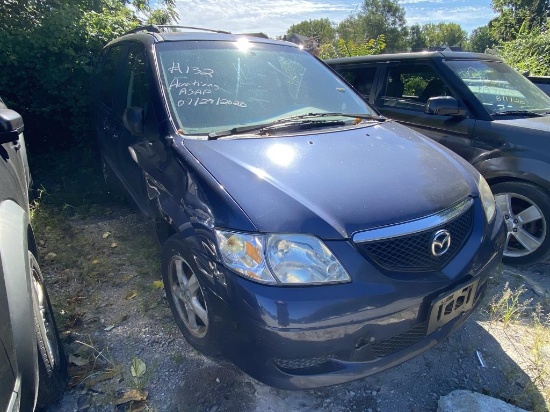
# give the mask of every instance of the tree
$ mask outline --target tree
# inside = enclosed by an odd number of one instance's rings
[[[429,46],[427,44],[426,38],[422,30],[422,27],[418,24],[413,24],[409,29],[408,43],[411,51],[421,51]]]
[[[493,37],[490,30],[489,26],[485,25],[477,28],[473,30],[468,43],[468,50],[475,52],[484,53],[488,49],[493,47],[496,42]]]
[[[385,36],[387,52],[394,52],[406,50],[406,40],[408,32],[405,16],[405,11],[396,0],[364,0],[362,11],[363,16],[362,21],[366,28],[367,38],[377,38],[380,34]]]
[[[547,26],[547,20],[550,13],[550,0],[492,0],[493,9],[499,14],[489,24],[493,37],[499,42],[515,40],[518,36],[520,32],[527,33],[544,30]]]
[[[336,30],[338,37],[346,41],[350,40],[355,42],[365,40],[367,37],[364,27],[359,16],[355,15],[350,15],[345,19],[338,24]]]
[[[445,23],[441,22],[436,24],[429,23],[422,26],[422,32],[426,40],[427,47],[456,46],[460,46],[467,42],[467,34],[461,27],[461,26],[455,23]]]
[[[290,27],[287,31],[287,35],[298,34],[312,38],[322,44],[332,42],[335,38],[336,32],[330,20],[326,18],[322,19],[318,19],[303,21]]]
[[[322,44],[319,50],[319,57],[323,59],[369,55],[382,53],[385,47],[384,36],[380,35],[375,39],[371,39],[360,42],[356,42],[352,40],[345,40],[340,38],[333,42]]]
[[[352,40],[356,42],[371,39],[376,39],[379,35],[384,35],[387,51],[392,52],[402,51],[406,49],[408,31],[405,18],[405,10],[400,6],[396,0],[364,0],[360,11],[355,15],[350,16],[339,24],[337,28],[338,35],[345,40]]]
[[[128,8],[126,2],[118,0],[30,0],[26,1],[5,1],[5,10],[0,15],[0,67],[0,95],[9,105],[24,116],[27,141],[31,146],[43,142],[51,146],[56,144],[87,143],[92,142],[88,110],[90,85],[95,59],[104,45],[109,41],[138,25],[143,13],[154,13],[147,0],[133,0]],[[173,0],[168,0],[166,4],[173,5]]]

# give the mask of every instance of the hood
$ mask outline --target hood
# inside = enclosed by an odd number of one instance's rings
[[[185,146],[235,200],[260,232],[295,233],[309,233],[324,239],[337,239],[348,238],[358,231],[416,219],[447,208],[472,193],[477,194],[472,169],[455,155],[423,136],[394,122],[387,122],[373,126],[311,134],[263,138],[244,138],[209,141],[185,139]]]
[[[503,143],[506,145],[500,149],[504,150],[514,150],[518,152],[513,156],[520,157],[528,157],[539,158],[546,163],[550,154],[550,114],[542,117],[528,117],[508,119],[499,119],[488,122],[476,121],[474,132],[481,139],[485,139]]]
[[[496,124],[500,124],[504,125],[517,127],[525,129],[531,129],[533,130],[547,133],[550,132],[550,115],[546,115],[541,117],[523,117],[511,119],[505,119],[507,120],[500,119],[492,120]]]

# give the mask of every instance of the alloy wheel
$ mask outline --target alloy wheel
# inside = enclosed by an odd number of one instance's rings
[[[55,370],[60,364],[60,353],[58,345],[57,334],[53,318],[48,301],[45,289],[38,272],[31,262],[32,274],[32,281],[33,295],[35,306],[35,315],[37,331],[40,334],[43,346],[43,351],[42,356],[45,357],[44,362],[49,370]]]
[[[508,230],[505,248],[504,255],[508,257],[522,257],[530,254],[536,251],[543,243],[546,237],[547,227],[547,222],[541,209],[527,197],[513,193],[501,193],[495,195],[495,202],[503,213]]]
[[[170,290],[173,296],[174,304],[180,317],[184,323],[189,332],[196,338],[202,338],[208,333],[208,312],[205,299],[197,277],[188,263],[180,256],[174,256],[171,261],[169,267],[169,274]]]

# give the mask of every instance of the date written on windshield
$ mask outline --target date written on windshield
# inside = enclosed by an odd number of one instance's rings
[[[184,106],[188,105],[189,106],[210,105],[223,106],[235,106],[243,108],[247,107],[246,103],[237,100],[233,100],[221,98],[218,97],[217,99],[201,98],[191,98],[179,100],[177,103],[178,107]]]

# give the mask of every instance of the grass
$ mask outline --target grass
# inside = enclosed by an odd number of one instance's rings
[[[502,331],[508,346],[513,348],[516,360],[520,363],[521,368],[529,377],[529,381],[520,393],[508,400],[517,405],[529,405],[530,409],[536,412],[550,410],[550,314],[548,313],[547,298],[542,299],[543,304],[538,303],[533,305],[533,298],[525,298],[526,287],[522,284],[513,289],[507,281],[502,290],[491,301],[487,309],[492,327],[498,328]],[[518,372],[509,371],[507,376],[510,383],[516,383]],[[506,397],[511,395],[507,392]]]
[[[490,305],[490,317],[493,322],[501,322],[506,327],[512,322],[521,320],[520,318],[524,317],[527,309],[532,301],[532,299],[522,300],[521,297],[526,290],[523,284],[515,290],[512,290],[508,282],[507,281],[501,294],[494,297]]]
[[[31,204],[31,219],[37,240],[42,269],[47,279],[59,329],[64,338],[66,351],[70,362],[69,372],[71,386],[111,388],[94,398],[98,402],[110,404],[116,400],[119,384],[141,389],[149,382],[154,365],[142,374],[126,376],[126,370],[111,358],[108,346],[100,340],[96,342],[82,336],[92,330],[105,332],[105,328],[123,325],[131,312],[146,312],[162,303],[162,290],[151,286],[160,278],[159,249],[147,223],[133,206],[126,203],[125,199],[115,198],[106,192],[99,164],[91,153],[77,153],[73,150],[62,154],[46,154],[31,164],[34,182],[34,199]],[[117,305],[112,301],[117,298],[128,303],[114,310],[109,309]],[[132,291],[137,291],[137,297],[124,300]],[[80,163],[76,168],[73,159],[79,159]]]

